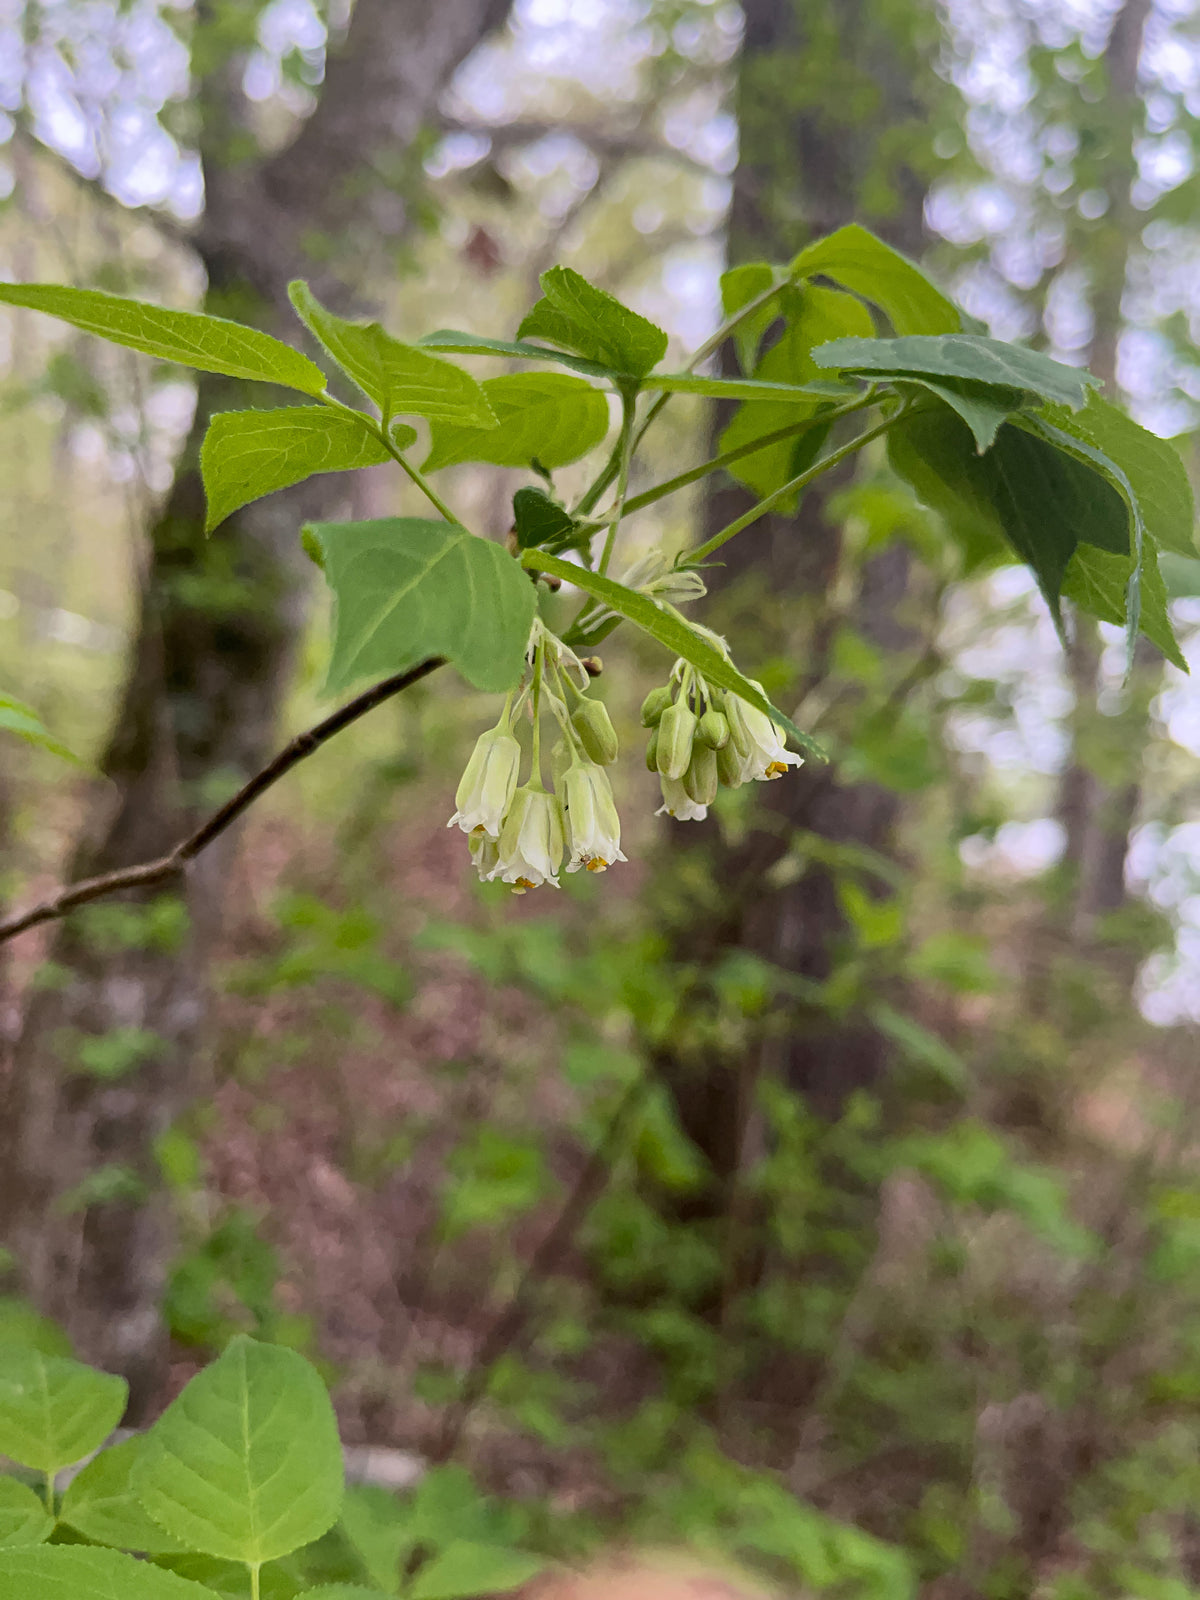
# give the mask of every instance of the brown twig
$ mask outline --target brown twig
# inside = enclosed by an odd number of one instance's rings
[[[436,1465],[445,1463],[456,1451],[471,1413],[486,1393],[496,1363],[515,1341],[527,1322],[531,1290],[554,1269],[570,1244],[579,1225],[602,1190],[628,1122],[649,1084],[645,1074],[637,1076],[622,1094],[600,1140],[586,1162],[555,1221],[536,1248],[512,1296],[486,1332],[457,1397],[448,1412],[429,1459]]]
[[[0,944],[40,924],[60,918],[81,905],[126,889],[146,887],[171,880],[183,874],[192,861],[239,818],[260,795],[335,735],[386,700],[417,683],[444,663],[444,658],[434,656],[408,670],[382,680],[315,725],[294,737],[276,756],[203,823],[162,858],[102,874],[71,885],[41,903],[0,921]]]

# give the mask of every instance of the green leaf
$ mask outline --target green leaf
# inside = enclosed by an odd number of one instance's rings
[[[961,312],[912,261],[857,224],[850,224],[804,248],[791,262],[788,275],[794,279],[822,275],[866,299],[884,311],[897,335],[928,335],[958,332],[962,326]]]
[[[1078,410],[1099,381],[1082,369],[1066,366],[1036,351],[971,333],[933,336],[914,336],[891,339],[844,338],[835,340],[814,351],[815,364],[822,369],[884,377],[916,377],[953,378],[1024,391]]]
[[[1062,594],[1093,616],[1113,624],[1128,625],[1128,591],[1134,558],[1080,543],[1076,549],[1063,579]],[[1173,633],[1167,610],[1167,594],[1153,545],[1147,544],[1144,551],[1139,612],[1139,628],[1170,662],[1185,672],[1190,670]]]
[[[9,694],[0,691],[0,731],[9,732],[33,745],[78,765],[78,760],[69,749],[53,737],[30,707]]]
[[[389,1600],[381,1590],[366,1588],[351,1584],[334,1584],[303,1591],[307,1600]]]
[[[474,355],[488,355],[516,359],[553,362],[589,376],[605,378],[612,378],[611,369],[604,364],[529,342],[497,339],[456,330],[442,329],[423,336],[417,341],[420,347],[447,353]]]
[[[970,428],[975,440],[977,452],[981,454],[991,447],[1002,423],[1029,401],[1026,391],[953,379],[914,378],[904,384],[903,388],[920,388],[935,395],[951,406]]]
[[[390,518],[354,523],[311,524],[306,531],[321,550],[324,572],[336,599],[333,648],[326,689],[337,692],[364,675],[395,673],[437,654],[448,658],[476,689],[502,693],[519,682],[535,607],[533,587],[504,548],[450,524],[409,518]]]
[[[195,312],[177,311],[101,292],[53,285],[23,285],[0,283],[0,302],[39,310],[122,346],[203,371],[282,385],[317,397],[326,392],[326,378],[319,368],[301,352],[262,332],[225,319]]]
[[[390,452],[371,430],[367,420],[325,407],[299,407],[217,413],[211,420],[201,448],[200,463],[208,506],[206,533],[243,506],[271,492],[298,484],[316,473],[349,470],[388,462]],[[416,440],[416,432],[406,427],[406,437],[395,441],[400,449]]]
[[[0,1477],[0,1547],[35,1546],[44,1542],[54,1527],[54,1519],[47,1511],[41,1500],[28,1486],[10,1477]]]
[[[519,341],[531,334],[549,340],[617,372],[643,378],[664,357],[668,343],[667,333],[567,267],[558,266],[542,274],[540,280],[544,298],[531,309],[518,330]]]
[[[1200,558],[1182,557],[1169,552],[1162,556],[1159,563],[1169,600],[1200,597]]]
[[[917,414],[894,427],[888,435],[891,463],[929,506],[944,515],[952,532],[971,548],[992,545],[1002,536],[1032,569],[1057,624],[1061,626],[1059,599],[1063,576],[1080,541],[1130,557],[1129,514],[1120,494],[1097,472],[1050,443],[1010,423],[1002,427],[990,452],[978,456],[970,430],[955,416],[942,412]]]
[[[375,1486],[358,1486],[348,1490],[343,1505],[340,1526],[342,1533],[360,1561],[371,1583],[389,1595],[399,1592],[401,1561],[411,1547],[411,1499],[401,1504],[393,1494]]]
[[[204,1586],[203,1593],[211,1599],[214,1594],[222,1600],[253,1600],[249,1570],[243,1563],[223,1560],[195,1553],[158,1557],[154,1565]],[[258,1600],[294,1600],[302,1586],[278,1565],[266,1565],[260,1571]]]
[[[338,1518],[343,1492],[343,1457],[333,1411],[323,1382],[311,1364],[294,1351],[237,1336],[216,1361],[194,1377],[144,1437],[143,1451],[130,1472],[133,1488],[150,1516],[191,1550],[225,1559],[255,1564],[278,1558],[324,1534]]]
[[[871,319],[865,307],[854,297],[839,291],[807,286],[800,290],[788,288],[779,305],[788,315],[782,336],[763,357],[754,374],[757,380],[779,381],[799,387],[809,385],[821,375],[813,359],[814,349],[841,335],[871,332]],[[814,461],[825,439],[825,429],[815,428],[792,439],[782,441],[750,454],[728,468],[730,475],[762,497],[774,492]],[[720,439],[720,451],[738,448],[797,421],[803,414],[794,403],[751,401],[740,406]],[[815,391],[810,402],[814,416],[826,401]],[[795,508],[796,496],[779,503],[781,513]]]
[[[59,1520],[94,1543],[149,1554],[173,1552],[181,1549],[180,1543],[149,1516],[134,1493],[130,1480],[132,1469],[143,1449],[143,1439],[133,1438],[104,1450],[75,1477],[66,1490],[59,1512]]]
[[[482,389],[499,425],[489,429],[467,428],[435,423],[432,430],[432,450],[423,467],[426,472],[467,461],[482,461],[502,466],[524,467],[536,460],[543,468],[554,469],[579,459],[603,440],[609,430],[609,405],[604,393],[579,378],[557,373],[536,372],[505,375],[483,382]]]
[[[686,374],[653,374],[644,380],[643,387],[650,391],[686,392],[730,400],[766,401],[790,407],[840,401],[853,397],[862,391],[852,386],[820,381],[808,384],[764,381],[758,378],[727,378]]]
[[[320,305],[306,283],[298,279],[288,287],[292,304],[309,330],[353,381],[379,407],[385,421],[400,414],[480,428],[494,427],[496,420],[480,385],[459,367],[420,348],[397,341],[377,323],[361,323],[340,318]]]
[[[214,1595],[221,1600],[256,1600],[289,1600],[305,1591],[301,1582],[280,1565],[270,1564],[260,1569],[258,1591],[253,1590],[249,1569],[240,1562],[225,1561],[204,1555],[183,1554],[155,1558],[155,1566],[203,1587],[203,1594],[211,1600]]]
[[[38,1349],[48,1356],[71,1356],[72,1351],[69,1339],[59,1326],[39,1313],[26,1301],[14,1296],[2,1296],[0,1300],[0,1347],[13,1345]]]
[[[817,742],[797,728],[790,718],[765,698],[719,651],[681,617],[660,607],[654,600],[595,572],[576,566],[541,550],[527,550],[522,557],[522,564],[532,570],[550,573],[584,590],[647,632],[676,655],[684,658],[714,684],[738,695],[787,731],[802,749],[824,760],[826,755]]]
[[[514,526],[519,549],[541,546],[562,548],[570,541],[576,527],[570,514],[556,501],[543,491],[533,486],[525,486],[515,492],[513,498]]]
[[[472,1597],[505,1592],[521,1586],[545,1567],[547,1561],[529,1553],[498,1546],[454,1541],[420,1569],[409,1587],[410,1600],[467,1600]]]
[[[0,1452],[25,1466],[50,1474],[78,1461],[99,1447],[121,1420],[128,1392],[124,1378],[103,1373],[68,1358],[49,1356],[36,1349],[11,1347],[0,1350]]]
[[[1186,470],[1175,446],[1146,430],[1094,391],[1083,410],[1075,413],[1061,406],[1043,406],[1036,417],[1056,430],[1054,436],[1062,448],[1072,449],[1105,473],[1142,517],[1147,532],[1161,549],[1191,558],[1199,554],[1195,541],[1195,506]]]
[[[721,276],[720,284],[722,305],[726,318],[731,318],[749,302],[766,291],[784,282],[773,265],[763,262],[736,265]],[[734,331],[733,338],[739,364],[743,372],[751,372],[757,363],[761,342],[771,324],[780,314],[778,301],[772,299],[747,316]]]
[[[69,1545],[42,1546],[34,1549],[0,1551],[0,1600],[212,1600],[211,1590],[118,1551]]]

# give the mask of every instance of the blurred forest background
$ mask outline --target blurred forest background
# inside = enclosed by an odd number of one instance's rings
[[[630,865],[520,899],[473,881],[460,835],[445,829],[455,782],[493,703],[447,678],[400,696],[297,770],[195,874],[188,894],[99,904],[2,951],[0,1173],[7,1327],[57,1320],[81,1354],[131,1378],[136,1426],[237,1330],[293,1344],[325,1364],[346,1440],[460,1465],[540,1549],[572,1557],[612,1538],[720,1551],[797,1590],[870,1599],[1200,1595],[1200,690],[1146,646],[1125,689],[1118,630],[1079,621],[1065,655],[1025,568],[968,565],[961,545],[869,454],[831,490],[743,538],[699,615],[728,634],[738,659],[835,752],[834,764],[726,794],[705,825],[654,821],[655,785],[636,757],[617,769]],[[993,332],[1087,366],[1191,463],[1200,393],[1200,6],[1185,0],[275,0],[0,0],[0,271],[234,314],[295,339],[284,287],[300,273],[338,310],[375,315],[406,339],[446,324],[511,337],[545,267],[564,260],[665,325],[682,355],[716,326],[726,265],[789,257],[808,239],[855,219],[922,261]],[[329,618],[295,535],[305,517],[418,508],[389,468],[309,484],[243,510],[206,543],[195,455],[205,419],[239,395],[22,313],[0,314],[0,675],[84,761],[75,769],[6,737],[0,752],[0,898],[13,907],[65,878],[158,854],[320,709]],[[628,753],[638,750],[637,706],[668,663],[618,632],[600,682]],[[745,486],[732,481],[630,523],[627,554],[728,521]],[[651,469],[700,460],[729,420],[682,396],[650,451]],[[519,473],[461,467],[447,492],[500,538]],[[1185,652],[1200,667],[1200,563],[1166,560]],[[357,1491],[368,1579],[372,1493]]]

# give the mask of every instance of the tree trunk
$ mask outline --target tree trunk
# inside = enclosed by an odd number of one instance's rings
[[[142,1420],[160,1393],[165,1350],[159,1305],[170,1253],[170,1217],[156,1178],[155,1140],[204,1086],[208,961],[220,919],[232,843],[223,841],[198,861],[186,885],[186,907],[168,897],[80,914],[60,930],[52,956],[64,979],[32,996],[9,1078],[0,1152],[0,1221],[35,1303],[66,1326],[82,1355],[130,1378],[130,1419]],[[305,610],[298,527],[344,504],[344,480],[321,478],[240,511],[206,541],[197,453],[209,417],[216,410],[263,400],[226,379],[204,375],[199,382],[196,420],[170,494],[154,528],[130,670],[103,767],[114,803],[93,837],[78,845],[72,870],[80,876],[161,854],[212,803],[212,784],[241,782],[269,753]],[[454,71],[482,37],[504,21],[510,0],[357,0],[342,50],[331,50],[320,104],[287,149],[269,159],[245,162],[233,154],[240,120],[240,63],[228,60],[207,76],[199,97],[207,207],[195,243],[208,276],[207,308],[239,315],[284,338],[297,334],[285,291],[290,278],[307,273],[323,295],[344,301],[372,241],[404,227],[403,199],[375,176],[412,147]],[[315,264],[304,246],[317,237],[323,244]]]
[[[738,96],[740,157],[734,180],[729,247],[731,260],[787,259],[810,237],[859,220],[911,255],[920,253],[928,152],[929,99],[939,89],[928,67],[939,37],[936,11],[919,0],[901,11],[864,0],[748,0]],[[896,793],[873,783],[845,781],[832,769],[811,763],[762,791],[746,838],[731,846],[713,823],[670,825],[671,847],[663,869],[674,881],[704,884],[703,904],[676,901],[672,951],[683,964],[705,972],[731,950],[749,951],[782,969],[819,983],[828,978],[848,937],[833,870],[814,862],[795,874],[776,872],[798,832],[890,856],[900,802]],[[836,1020],[814,1009],[800,1024],[738,1056],[671,1048],[658,1063],[675,1096],[682,1124],[710,1163],[714,1183],[701,1208],[720,1215],[729,1202],[750,1134],[755,1084],[764,1069],[777,1076],[821,1113],[834,1116],[852,1091],[876,1084],[887,1064],[883,1039],[864,1017]],[[780,653],[801,664],[801,690],[810,690],[827,678],[832,634],[830,591],[843,566],[842,533],[828,506],[829,491],[847,482],[848,474],[807,492],[797,514],[768,516],[722,551],[721,622],[745,666]],[[884,653],[912,642],[903,618],[911,577],[907,550],[894,544],[855,574],[856,596],[844,621]],[[724,525],[751,504],[743,488],[727,482],[709,492],[704,514],[707,532]]]

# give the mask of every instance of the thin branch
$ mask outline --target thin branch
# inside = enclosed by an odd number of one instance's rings
[[[184,874],[191,862],[220,836],[272,785],[350,724],[390,698],[415,684],[444,664],[444,657],[431,657],[415,667],[382,680],[313,727],[297,735],[276,756],[202,824],[163,857],[96,876],[71,885],[41,903],[0,922],[0,944],[38,925],[62,918],[77,907],[127,889],[147,887],[172,880]]]
[[[634,126],[624,129],[607,128],[592,122],[549,119],[523,119],[494,123],[483,120],[444,117],[437,124],[441,134],[465,133],[488,140],[489,148],[471,166],[477,166],[499,153],[528,146],[548,136],[573,138],[599,158],[618,159],[660,159],[707,177],[713,176],[715,169],[709,164],[689,155],[646,130],[642,116]]]

